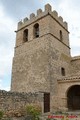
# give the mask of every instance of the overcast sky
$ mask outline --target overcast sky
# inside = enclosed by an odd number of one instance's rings
[[[36,10],[40,8],[42,8],[43,11],[44,9],[44,5],[48,3],[50,3],[52,6],[53,10],[56,10],[58,12],[59,16],[61,16],[65,19],[63,20],[68,22],[68,26],[70,33],[70,45],[72,49],[71,50],[71,54],[72,56],[80,54],[80,0],[0,0],[0,89],[8,90],[10,89],[11,79],[12,60],[12,59],[14,55],[14,51],[15,41],[16,35],[14,31],[17,29],[17,22],[24,18],[25,17],[29,17],[29,14],[33,12],[36,14]]]

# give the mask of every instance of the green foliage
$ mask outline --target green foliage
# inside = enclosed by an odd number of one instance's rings
[[[63,120],[64,120],[64,118],[60,119]]]
[[[0,120],[2,119],[4,113],[2,112],[4,111],[0,111]]]
[[[63,114],[63,112],[61,111],[56,111],[55,114]]]
[[[10,118],[3,118],[5,119],[1,119],[4,120],[13,120]]]
[[[51,120],[51,118],[47,118],[46,120]]]
[[[41,114],[41,110],[39,106],[35,105],[37,106],[32,105],[28,105],[26,109],[27,109],[27,114],[32,116],[33,118],[33,120],[39,120],[39,115]]]

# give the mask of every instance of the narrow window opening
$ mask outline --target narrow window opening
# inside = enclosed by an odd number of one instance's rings
[[[35,38],[39,37],[39,24],[38,23],[34,25],[34,36]]]
[[[24,30],[23,41],[26,42],[28,41],[28,29],[26,29]]]
[[[60,39],[62,42],[63,38],[62,31],[60,29]]]
[[[62,66],[61,71],[62,76],[65,76],[65,70]]]

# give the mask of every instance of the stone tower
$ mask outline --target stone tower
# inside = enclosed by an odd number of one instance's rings
[[[52,9],[50,5],[48,3],[46,6],[45,4],[45,8],[44,13],[41,9],[37,10],[37,14],[36,17],[34,13],[30,14],[30,19],[26,18],[24,18],[23,23],[21,20],[18,24],[18,28],[16,32],[16,42],[14,58],[13,58],[12,77],[11,89],[12,91],[25,92],[39,92],[37,91],[46,92],[50,92],[51,89],[55,94],[57,85],[56,79],[60,76],[64,76],[64,74],[68,74],[69,70],[68,68],[69,66],[70,55],[69,38],[69,34],[68,30],[67,23],[62,20],[64,19],[60,16],[57,15],[59,14],[55,11],[52,11]]]
[[[69,39],[69,35],[67,23],[63,21],[63,17],[57,15],[59,14],[54,10],[53,12],[51,7],[48,3],[46,6],[45,4],[45,8],[44,13],[41,9],[37,10],[37,13],[36,17],[34,13],[30,14],[30,19],[26,18],[24,18],[23,23],[21,20],[18,24],[18,28],[16,32],[16,39],[15,52],[13,60],[12,74],[11,91],[24,92],[28,93],[29,92],[33,93],[34,92],[38,92],[44,94],[44,112],[54,111],[52,110],[57,109],[64,110],[62,109],[68,110],[66,109],[73,110],[71,109],[79,110],[80,108],[80,94],[78,94],[80,89],[80,56],[76,57],[71,57],[70,52]]]
[[[69,72],[69,68],[68,70],[69,65],[70,55],[69,38],[69,34],[67,24],[66,22],[63,22],[63,18],[60,16],[57,15],[59,14],[55,11],[52,11],[52,9],[50,5],[49,4],[45,5],[45,9],[44,13],[41,9],[37,10],[37,14],[36,17],[34,13],[30,14],[30,19],[26,18],[24,18],[23,23],[21,20],[18,24],[18,28],[16,32],[16,41],[15,52],[13,60],[12,77],[11,91],[26,92],[39,92],[37,91],[45,92],[49,92],[51,91],[55,93],[57,89],[56,90],[57,84],[56,79],[60,77],[60,76],[64,76],[64,74],[68,74]]]

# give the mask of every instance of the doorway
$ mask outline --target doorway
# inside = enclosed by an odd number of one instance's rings
[[[71,87],[70,88],[67,93],[67,105],[69,110],[80,110],[80,85],[75,85]]]
[[[46,112],[50,112],[50,93],[44,93],[44,114]]]

